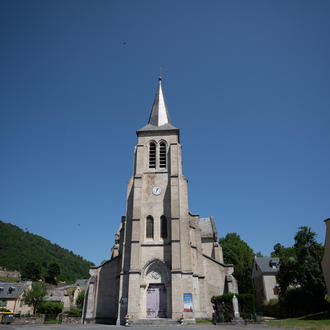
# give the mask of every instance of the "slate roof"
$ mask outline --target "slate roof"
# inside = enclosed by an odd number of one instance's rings
[[[74,286],[78,286],[83,290],[85,290],[87,288],[87,284],[88,280],[78,280],[72,285],[59,286],[53,287],[48,289],[47,292],[46,296],[44,298],[45,301],[61,301],[62,297],[65,296],[67,291],[66,290],[73,287]]]
[[[14,283],[0,282],[0,299],[15,299],[21,295],[31,283],[32,282],[27,281],[25,282]]]
[[[136,132],[150,131],[161,130],[174,130],[178,131],[178,129],[172,125],[167,107],[163,93],[161,83],[162,79],[160,76],[159,83],[158,87],[152,108],[150,115],[148,124]]]
[[[64,287],[59,287],[61,288],[56,288],[48,289],[47,292],[46,296],[42,299],[45,301],[49,301],[56,302],[62,301],[61,300],[64,295],[64,291],[67,289]]]
[[[262,273],[269,273],[276,274],[279,270],[279,263],[280,259],[276,257],[256,257],[255,259],[255,263],[257,264],[260,269]]]
[[[88,280],[77,280],[75,284],[73,285],[78,286],[83,290],[85,290],[87,287]]]

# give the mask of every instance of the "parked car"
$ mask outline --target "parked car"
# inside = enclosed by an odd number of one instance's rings
[[[13,313],[9,312],[0,312],[0,323],[3,324],[10,324],[14,319],[14,317]]]

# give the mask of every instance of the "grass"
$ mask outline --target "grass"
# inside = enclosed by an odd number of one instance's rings
[[[0,276],[0,281],[11,283],[19,282],[21,280],[18,278],[14,277],[10,277]]]
[[[212,319],[197,318],[196,319],[196,323],[212,323]]]
[[[276,320],[267,321],[267,325],[276,327],[287,328],[306,329],[310,330],[315,329],[322,330],[320,329],[324,329],[330,330],[330,312],[320,312],[322,313],[313,314],[296,318],[290,318],[286,319]]]

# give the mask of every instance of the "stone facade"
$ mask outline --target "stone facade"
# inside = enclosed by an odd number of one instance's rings
[[[46,295],[43,300],[47,302],[59,302],[63,303],[63,310],[66,311],[72,308],[76,307],[76,301],[80,292],[86,289],[87,284],[88,280],[77,280],[75,284],[67,286],[65,282],[56,286],[52,286],[48,287]]]
[[[188,206],[188,181],[182,173],[182,161],[179,131],[171,123],[163,95],[160,79],[158,89],[148,124],[137,132],[138,139],[134,154],[134,166],[133,175],[128,183],[126,215],[122,217],[121,223],[115,238],[115,243],[111,251],[111,260],[98,267],[92,267],[90,271],[91,276],[85,298],[83,314],[83,322],[112,323],[123,324],[126,317],[132,320],[159,317],[164,317],[176,320],[181,318],[190,319],[211,317],[213,309],[210,299],[214,295],[220,295],[226,292],[237,292],[237,284],[232,275],[234,266],[223,264],[222,248],[218,243],[217,233],[213,217],[202,218],[198,215],[190,213]]]

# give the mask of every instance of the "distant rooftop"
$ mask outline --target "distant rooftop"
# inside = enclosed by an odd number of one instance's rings
[[[256,257],[255,259],[255,263],[257,264],[260,269],[262,273],[277,273],[279,270],[279,265],[280,259],[277,257]]]

